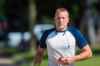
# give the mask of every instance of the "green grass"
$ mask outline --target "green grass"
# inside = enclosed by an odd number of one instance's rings
[[[81,61],[75,63],[75,66],[100,66],[100,56],[93,56],[92,58],[87,60]],[[47,59],[44,59],[41,65],[42,66],[48,66],[48,63]]]
[[[93,58],[83,61],[78,62],[77,61],[76,66],[100,66],[100,56],[94,56]]]

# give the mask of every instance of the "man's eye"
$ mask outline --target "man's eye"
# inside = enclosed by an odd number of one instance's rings
[[[63,17],[59,17],[56,19],[66,19]]]
[[[63,16],[62,19],[65,19]]]

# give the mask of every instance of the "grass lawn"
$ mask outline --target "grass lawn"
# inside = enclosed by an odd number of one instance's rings
[[[77,61],[76,66],[100,66],[100,56],[95,56],[92,58],[84,61],[78,62]]]
[[[78,62],[75,63],[75,66],[100,66],[100,56],[94,56],[90,59]],[[44,59],[41,65],[42,66],[48,66],[48,63],[46,58],[45,61]]]

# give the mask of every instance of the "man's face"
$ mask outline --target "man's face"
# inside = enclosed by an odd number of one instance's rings
[[[66,28],[69,22],[69,15],[67,11],[58,11],[60,12],[56,12],[55,16],[54,20],[55,19],[56,28],[59,30],[67,29]]]

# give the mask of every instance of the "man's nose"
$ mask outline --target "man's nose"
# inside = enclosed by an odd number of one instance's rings
[[[63,19],[61,18],[58,20],[61,22],[63,22]]]

